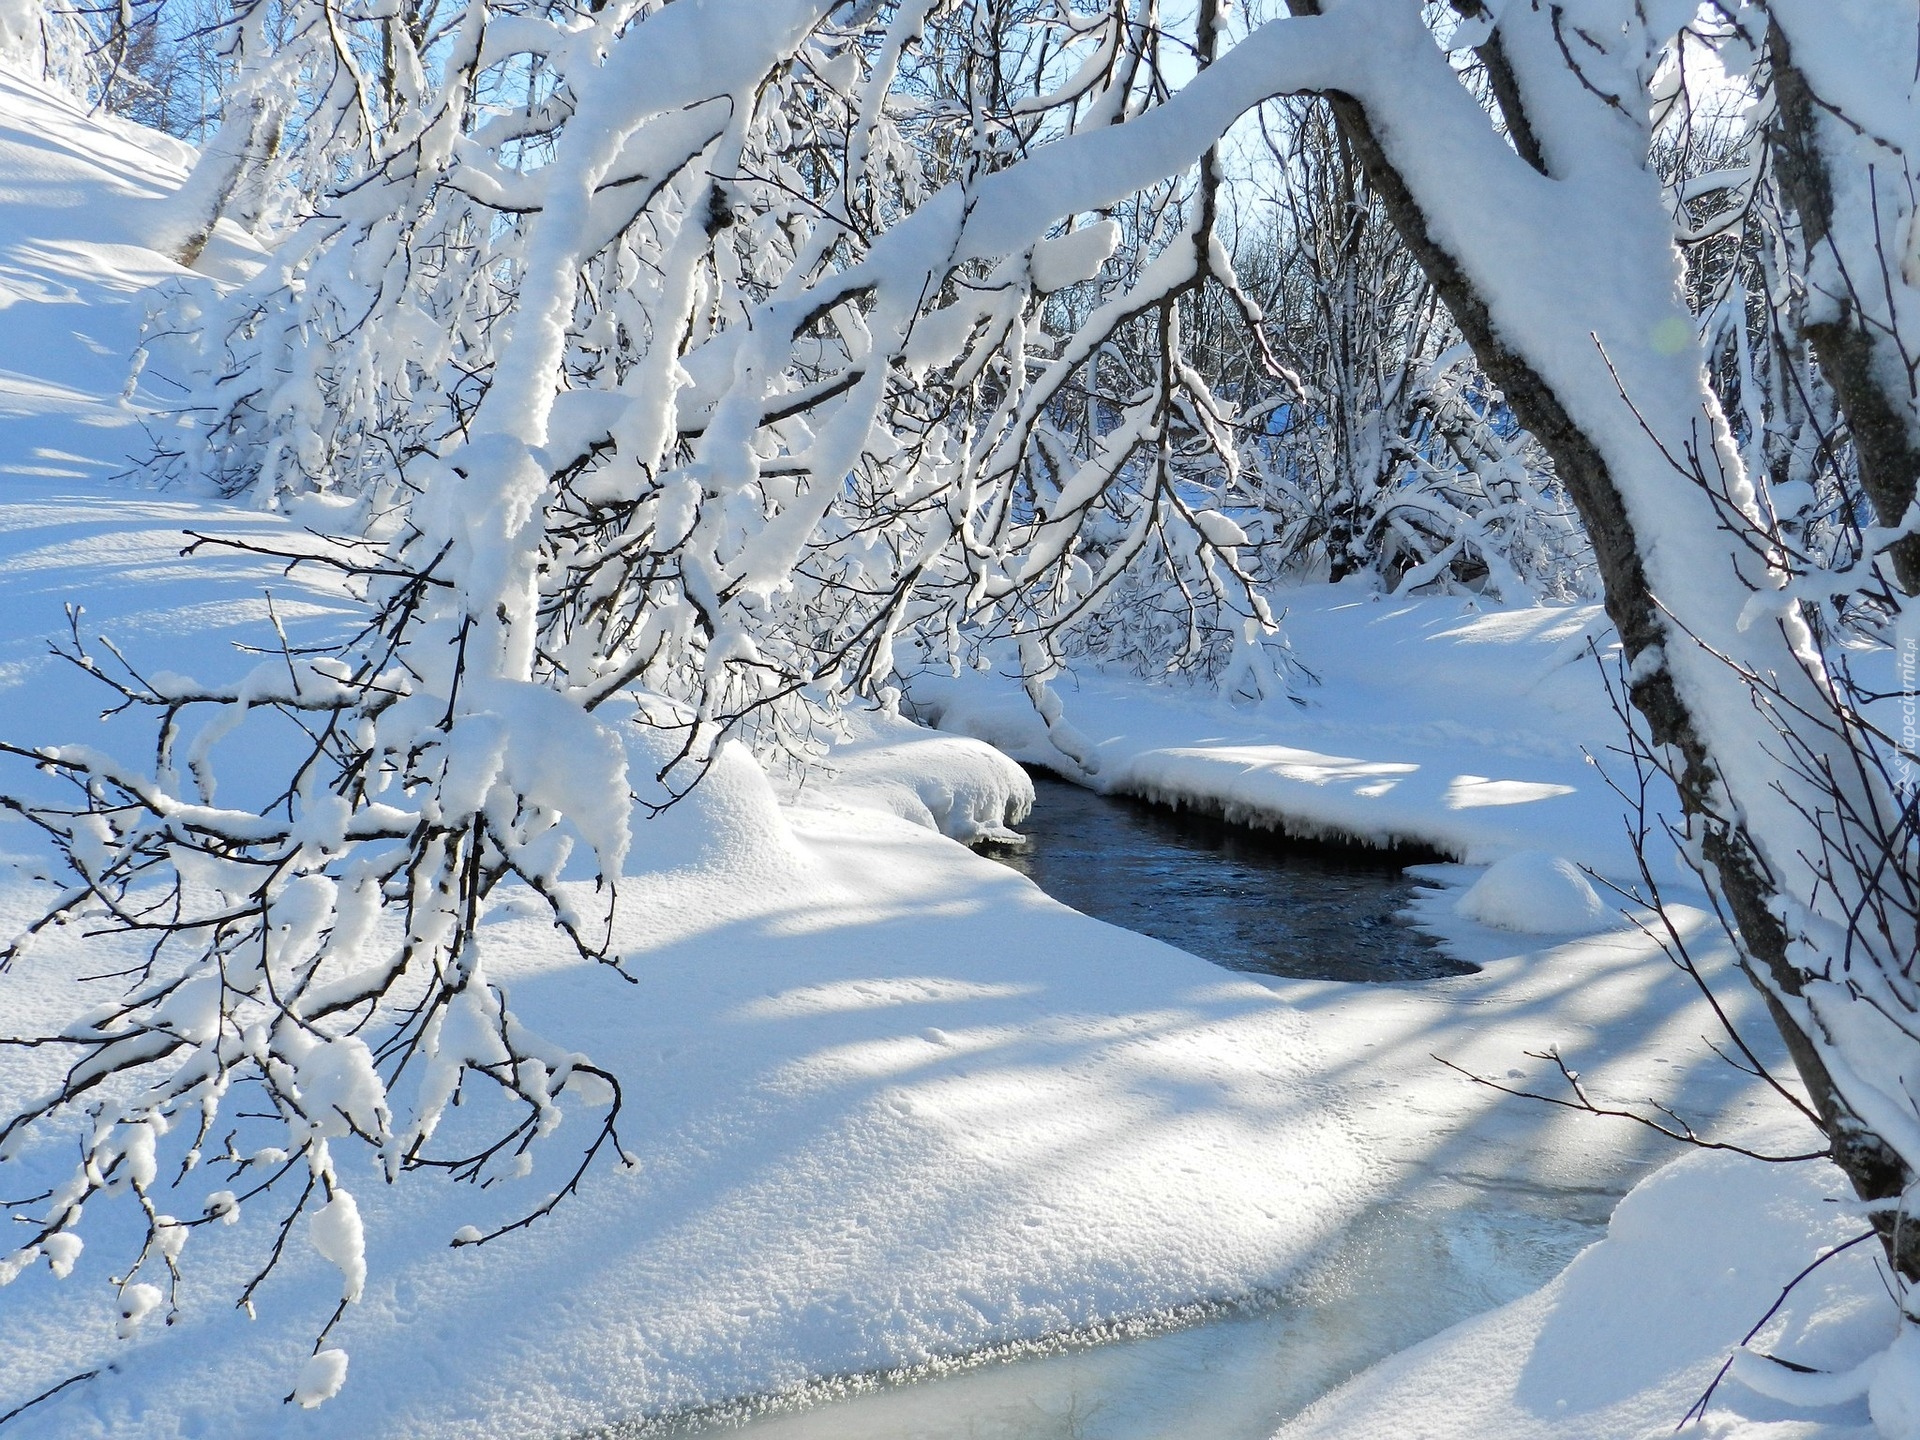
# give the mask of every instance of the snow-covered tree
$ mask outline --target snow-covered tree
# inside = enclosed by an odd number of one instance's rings
[[[1902,1022],[1914,935],[1897,898],[1915,861],[1896,821],[1904,804],[1864,759],[1877,744],[1838,691],[1799,606],[1800,587],[1765,543],[1754,479],[1741,463],[1681,307],[1681,272],[1648,150],[1681,74],[1667,43],[1692,11],[1678,6],[1659,24],[1644,6],[1597,4],[1488,9],[1465,3],[1454,44],[1476,43],[1506,134],[1472,106],[1420,26],[1380,46],[1395,57],[1392,85],[1341,80],[1337,106],[1400,227],[1518,416],[1548,449],[1588,523],[1610,613],[1629,654],[1633,701],[1672,760],[1702,866],[1736,922],[1751,974],[1767,995],[1841,1165],[1875,1211],[1895,1271],[1911,1282],[1920,1263],[1897,1203],[1915,1172],[1900,1099],[1915,1037]],[[1756,55],[1769,22],[1775,44],[1796,25],[1824,57],[1892,52],[1889,8],[1778,6],[1717,12],[1730,46]],[[1821,96],[1833,125],[1879,159],[1870,180],[1890,174],[1888,124],[1911,123],[1910,80],[1848,70]],[[1849,211],[1854,276],[1871,256],[1895,254],[1912,210],[1891,180]],[[1881,266],[1875,294],[1899,295],[1906,281]],[[1365,7],[1345,4],[1323,18],[1336,24]]]
[[[0,5],[0,62],[76,95],[86,97],[102,82],[101,53],[103,45],[83,6],[43,0],[5,0]]]
[[[75,880],[53,909],[162,935],[133,992],[49,1038],[77,1055],[62,1088],[0,1129],[0,1143],[97,1103],[80,1165],[49,1201],[31,1203],[12,1265],[70,1262],[86,1200],[124,1184],[147,1210],[154,1268],[178,1261],[184,1226],[157,1209],[158,1154],[183,1145],[292,1219],[311,1210],[348,1304],[359,1294],[359,1224],[338,1155],[364,1146],[393,1180],[425,1165],[489,1177],[555,1128],[562,1094],[615,1104],[579,1163],[612,1146],[617,1078],[521,1027],[487,973],[475,915],[491,886],[518,875],[587,956],[603,960],[626,847],[628,739],[651,730],[669,783],[684,783],[730,734],[793,745],[819,707],[850,691],[887,699],[902,636],[957,664],[975,636],[1007,640],[1062,749],[1076,745],[1048,682],[1061,642],[1154,560],[1192,606],[1231,609],[1254,644],[1272,617],[1241,557],[1235,413],[1182,347],[1181,299],[1213,283],[1255,318],[1216,230],[1220,136],[1278,95],[1323,94],[1384,213],[1583,518],[1640,714],[1675,771],[1697,858],[1729,913],[1843,1169],[1868,1201],[1902,1285],[1920,1280],[1920,1244],[1903,1199],[1920,1166],[1909,813],[1801,606],[1813,577],[1783,556],[1708,375],[1654,144],[1678,93],[1672,41],[1688,23],[1780,99],[1775,156],[1804,233],[1809,333],[1862,455],[1860,472],[1900,571],[1916,424],[1899,340],[1910,303],[1912,85],[1889,35],[1913,9],[1866,0],[1773,0],[1696,17],[1691,0],[1459,0],[1445,15],[1397,0],[1301,1],[1230,45],[1221,10],[1204,6],[1180,66],[1153,0],[1091,4],[678,0],[542,13],[472,0],[334,160],[342,167],[255,283],[193,302],[203,449],[183,460],[265,499],[316,491],[338,518],[307,559],[342,571],[366,602],[365,628],[340,646],[275,655],[237,683],[113,672],[123,699],[158,718],[158,757],[135,765],[77,746],[27,757],[76,783],[73,803],[24,805],[68,858]],[[1434,409],[1436,434],[1483,483],[1507,464],[1502,420],[1468,384]],[[221,802],[222,745],[248,735],[284,756],[270,804]],[[502,1098],[500,1129],[475,1152],[437,1152],[435,1129],[463,1080]],[[276,1145],[212,1159],[199,1140],[241,1091],[286,1131]],[[1174,180],[1187,188],[1124,253],[1118,213]],[[1920,1435],[1904,1364],[1875,1403]],[[1089,286],[1071,333],[1048,328],[1046,296]],[[1060,419],[1080,392],[1096,399],[1077,431]]]
[[[1398,234],[1325,100],[1293,100],[1264,112],[1256,163],[1239,182],[1240,210],[1267,217],[1236,237],[1236,262],[1263,315],[1267,340],[1282,366],[1273,377],[1242,365],[1238,383],[1249,468],[1258,474],[1263,562],[1278,575],[1372,573],[1388,588],[1459,585],[1484,590],[1511,601],[1583,594],[1592,580],[1583,533],[1542,449],[1518,424],[1476,361],[1415,258]]]

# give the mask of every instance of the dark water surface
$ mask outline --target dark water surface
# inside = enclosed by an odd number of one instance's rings
[[[1302,841],[1126,797],[1107,797],[1043,774],[1035,774],[1035,811],[1019,829],[1032,843],[1028,852],[988,852],[1027,875],[1048,894],[1085,914],[1165,941],[1228,968],[1302,978],[1350,981],[1412,981],[1473,972],[1473,967],[1452,959],[1424,936],[1395,919],[1419,890],[1400,867],[1439,856]]]

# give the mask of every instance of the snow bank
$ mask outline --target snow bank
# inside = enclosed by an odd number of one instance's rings
[[[970,845],[983,840],[1018,841],[1012,828],[1025,818],[1034,801],[1033,785],[1024,770],[993,747],[969,738],[941,734],[881,711],[859,711],[844,716],[848,734],[835,745],[810,784],[821,784],[837,800],[894,814]]]
[[[1842,1175],[1825,1160],[1781,1167],[1730,1154],[1694,1153],[1667,1167],[1626,1196],[1605,1237],[1537,1294],[1461,1326],[1366,1372],[1283,1427],[1276,1440],[1335,1440],[1390,1433],[1398,1440],[1636,1440],[1672,1432],[1740,1341],[1808,1262],[1864,1230]],[[1877,1272],[1871,1241],[1833,1258],[1798,1287],[1749,1348],[1756,1353],[1719,1386],[1700,1432],[1723,1440],[1836,1440],[1871,1435],[1865,1399],[1855,1396],[1818,1409],[1771,1398],[1740,1382],[1743,1375],[1774,1375],[1783,1394],[1797,1377],[1759,1353],[1823,1371],[1847,1371],[1888,1346],[1898,1317]]]
[[[1479,923],[1524,934],[1553,935],[1590,932],[1609,923],[1609,909],[1580,870],[1564,858],[1538,851],[1521,851],[1493,864],[1458,900],[1455,913]]]
[[[1051,744],[1044,724],[1011,675],[927,672],[909,678],[914,712],[942,730],[986,740],[1016,758],[1109,793],[1127,793],[1305,837],[1432,849],[1466,863],[1485,865],[1524,850],[1546,851],[1618,880],[1638,872],[1620,822],[1620,801],[1587,756],[1607,754],[1619,726],[1588,644],[1610,656],[1616,648],[1597,605],[1545,605],[1505,609],[1449,597],[1380,599],[1345,585],[1308,587],[1288,593],[1287,629],[1295,655],[1320,681],[1297,684],[1298,703],[1281,696],[1255,705],[1228,703],[1206,692],[1077,670],[1052,683],[1070,722],[1090,740],[1094,767],[1081,767]]]
[[[567,1134],[595,1120],[568,1098],[565,1123],[527,1178],[481,1190],[418,1174],[391,1188],[369,1172],[355,1193],[366,1239],[366,1288],[328,1339],[352,1364],[337,1395],[312,1412],[282,1405],[343,1282],[326,1255],[300,1250],[258,1299],[256,1322],[232,1310],[232,1293],[274,1237],[266,1206],[196,1237],[177,1321],[115,1342],[106,1277],[137,1237],[130,1202],[90,1206],[91,1239],[66,1282],[38,1269],[0,1293],[0,1410],[100,1361],[116,1367],[16,1420],[21,1434],[59,1437],[210,1434],[471,1436],[563,1432],[795,1385],[814,1375],[914,1364],[984,1344],[1092,1324],[1280,1280],[1360,1201],[1371,1163],[1335,1104],[1304,1106],[1318,1049],[1293,1006],[1153,941],[1108,929],[1049,902],[1018,876],[919,827],[868,810],[838,808],[796,817],[808,864],[784,878],[720,861],[626,881],[619,947],[640,983],[566,961],[547,924],[508,912],[486,928],[490,972],[526,1025],[609,1066],[627,1095],[620,1134],[638,1169],[594,1168],[578,1198],[508,1242],[449,1249],[462,1225],[489,1230],[558,1185],[571,1158]],[[195,1175],[167,1203],[190,1215],[223,1175]]]
[[[140,1228],[129,1198],[89,1206],[90,1239],[64,1282],[41,1266],[0,1292],[0,1410],[86,1368],[115,1366],[14,1421],[22,1436],[472,1436],[569,1432],[798,1386],[812,1376],[881,1370],[1289,1284],[1373,1208],[1415,1204],[1435,1176],[1473,1175],[1483,1211],[1513,1186],[1604,1196],[1647,1157],[1638,1135],[1502,1098],[1433,1063],[1437,1053],[1484,1074],[1509,1074],[1525,1050],[1558,1044],[1599,1096],[1658,1099],[1705,1123],[1741,1112],[1758,1087],[1698,1050],[1708,1018],[1689,984],[1638,935],[1614,932],[1535,954],[1453,916],[1447,894],[1422,902],[1421,921],[1451,935],[1481,973],[1419,987],[1365,987],[1238,976],[1054,905],[1016,874],[894,816],[834,801],[787,810],[792,849],[755,864],[725,850],[623,881],[618,948],[638,983],[569,960],[544,919],[504,905],[485,930],[489,971],[524,1024],[617,1074],[626,1097],[619,1132],[638,1169],[599,1166],[549,1220],[484,1247],[448,1247],[464,1225],[487,1231],[553,1189],[599,1113],[571,1095],[531,1174],[481,1190],[418,1174],[391,1188],[369,1171],[354,1189],[365,1238],[365,1289],[327,1341],[351,1362],[337,1395],[313,1411],[281,1404],[303,1374],[315,1329],[341,1296],[342,1270],[304,1248],[257,1298],[257,1321],[232,1311],[232,1295],[273,1240],[273,1216],[260,1204],[194,1234],[178,1320],[116,1341],[112,1287]],[[7,983],[24,1024],[57,988],[57,944]],[[177,1214],[199,1214],[231,1180],[204,1165],[164,1202]],[[1713,975],[1728,966],[1697,913],[1682,920]],[[0,1103],[35,1085],[30,1066],[0,1071]],[[1373,1355],[1408,1338],[1384,1321]],[[1758,1002],[1729,989],[1735,1013],[1751,1019]],[[74,965],[101,958],[69,936]]]

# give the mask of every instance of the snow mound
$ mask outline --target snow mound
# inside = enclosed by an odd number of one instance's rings
[[[1856,1367],[1855,1373],[1865,1380],[1869,1412],[1880,1434],[1893,1440],[1916,1440],[1920,1435],[1920,1331],[1909,1325],[1902,1325],[1891,1347]]]
[[[1018,839],[1011,829],[1029,814],[1035,797],[1031,780],[1020,766],[990,745],[970,737],[942,734],[877,710],[847,716],[848,736],[833,749],[826,766],[832,796],[855,805],[894,814],[965,843]]]
[[[800,848],[765,771],[744,744],[724,741],[697,779],[690,764],[667,769],[678,755],[680,733],[645,723],[637,711],[633,722],[619,727],[627,749],[629,785],[639,803],[630,809],[630,836],[624,870],[629,875],[718,866],[739,874],[784,875],[805,867]]]
[[[1521,851],[1495,863],[1457,900],[1456,914],[1485,925],[1522,934],[1547,935],[1586,933],[1605,926],[1608,916],[1607,907],[1579,868],[1567,859],[1539,851]]]

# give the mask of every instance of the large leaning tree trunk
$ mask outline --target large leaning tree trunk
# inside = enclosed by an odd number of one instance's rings
[[[1680,262],[1656,207],[1657,182],[1647,164],[1649,92],[1659,47],[1624,4],[1615,27],[1577,27],[1559,5],[1510,7],[1478,46],[1511,148],[1477,112],[1412,12],[1390,15],[1393,83],[1421,96],[1436,123],[1413,125],[1407,98],[1358,84],[1329,96],[1396,222],[1520,420],[1549,450],[1590,531],[1611,617],[1629,658],[1632,697],[1657,742],[1675,751],[1682,803],[1697,825],[1702,854],[1737,924],[1747,960],[1831,1140],[1833,1156],[1864,1200],[1896,1200],[1915,1179],[1915,1150],[1892,1139],[1911,1125],[1864,1057],[1847,1056],[1853,978],[1841,955],[1820,952],[1792,917],[1857,898],[1832,894],[1835,878],[1808,864],[1822,849],[1808,831],[1830,807],[1827,796],[1793,798],[1777,737],[1754,729],[1770,691],[1773,724],[1808,731],[1794,716],[1828,716],[1821,668],[1790,605],[1754,625],[1748,597],[1779,590],[1778,580],[1731,538],[1755,503],[1679,308]],[[1864,478],[1885,522],[1896,523],[1914,494],[1913,432],[1897,419],[1875,362],[1876,327],[1843,302],[1816,339],[1855,427]],[[1830,188],[1802,79],[1782,65],[1783,148],[1793,159],[1810,237],[1836,250]],[[1894,1206],[1873,1212],[1895,1270],[1920,1280],[1920,1233]],[[1910,937],[1889,936],[1882,979],[1904,980]],[[1819,773],[1870,784],[1840,752]],[[1485,25],[1479,0],[1463,0],[1466,24]],[[1855,803],[1884,814],[1892,797],[1870,794]],[[1297,15],[1317,15],[1320,0],[1289,0]],[[1912,563],[1902,545],[1895,560],[1910,589]]]

